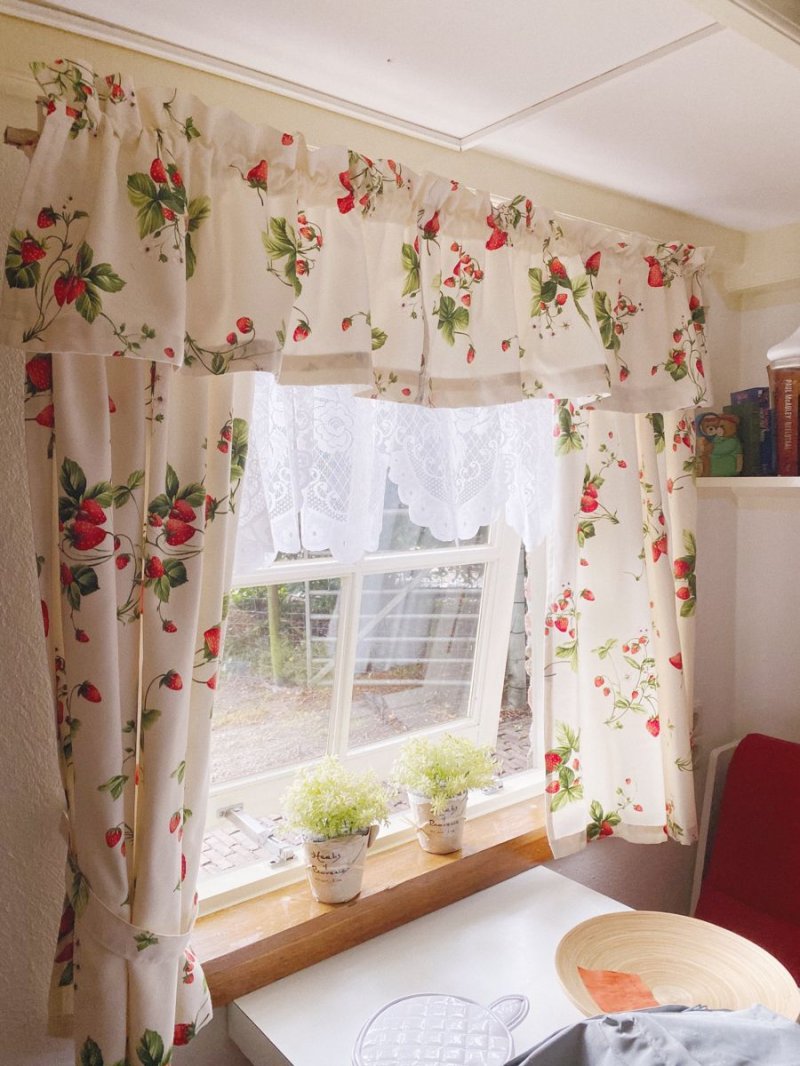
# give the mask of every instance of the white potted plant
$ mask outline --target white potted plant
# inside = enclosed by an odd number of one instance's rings
[[[319,764],[300,770],[281,802],[289,824],[302,833],[309,883],[315,898],[324,903],[342,903],[354,898],[361,890],[367,848],[374,841],[379,823],[386,821],[388,816],[388,792],[372,771],[360,775],[347,770],[335,756],[327,756]]]
[[[446,734],[439,742],[424,737],[414,739],[404,746],[393,769],[393,781],[406,789],[419,844],[425,850],[439,855],[459,850],[462,845],[467,796],[469,789],[484,788],[492,783],[496,767],[493,753],[488,746],[479,746],[466,738]]]

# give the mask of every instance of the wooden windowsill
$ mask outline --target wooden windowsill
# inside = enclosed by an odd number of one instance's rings
[[[413,841],[368,857],[362,894],[350,903],[333,906],[315,902],[306,883],[294,884],[198,919],[192,938],[193,946],[202,962],[214,1005],[220,1006],[254,990],[515,875],[553,857],[546,839],[542,799],[526,800],[467,822],[464,848],[457,854],[441,856],[427,854]]]

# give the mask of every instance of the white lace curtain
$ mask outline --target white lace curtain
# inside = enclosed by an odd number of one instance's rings
[[[379,546],[387,479],[396,484],[400,500],[408,506],[410,520],[444,543],[471,539],[480,528],[503,516],[530,547],[547,533],[555,462],[552,441],[553,411],[550,401],[530,401],[500,406],[438,410],[360,399],[349,386],[294,387],[277,385],[270,374],[257,376],[246,476],[242,496],[235,574],[241,576],[268,566],[279,552],[328,551],[338,560],[351,563]]]

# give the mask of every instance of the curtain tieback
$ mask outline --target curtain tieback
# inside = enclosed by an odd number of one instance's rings
[[[158,963],[182,959],[189,943],[197,911],[196,903],[188,930],[178,934],[161,933],[133,924],[121,917],[106,905],[89,886],[87,880],[83,877],[83,886],[87,894],[87,904],[79,913],[80,930],[111,953],[132,962],[151,962]],[[61,828],[70,848],[70,872],[67,879],[67,892],[71,897],[75,874],[78,870],[76,857],[72,847],[73,842],[69,817],[65,810],[62,814]]]
[[[165,934],[132,924],[109,909],[92,890],[88,888],[88,903],[79,920],[81,932],[89,936],[111,953],[130,962],[159,963],[182,959],[189,944],[194,917],[187,932],[176,934]]]

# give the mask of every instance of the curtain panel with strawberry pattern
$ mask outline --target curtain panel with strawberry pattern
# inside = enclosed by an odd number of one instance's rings
[[[692,837],[690,743],[694,564],[693,431],[683,409],[707,401],[702,248],[615,231],[542,208],[525,192],[501,201],[453,182],[340,148],[308,149],[301,135],[254,126],[181,92],[137,89],[121,75],[98,76],[82,63],[34,64],[49,112],[7,245],[1,341],[26,351],[25,401],[31,493],[44,620],[70,829],[67,890],[51,996],[53,1027],[63,1033],[72,1014],[78,1063],[160,1066],[210,1018],[210,1001],[190,941],[208,776],[209,729],[248,441],[253,375],[234,371],[270,371],[283,385],[355,385],[362,396],[430,407],[472,408],[538,398],[554,411],[555,521],[549,564],[545,680],[548,820],[557,854],[616,832],[636,840]]]

